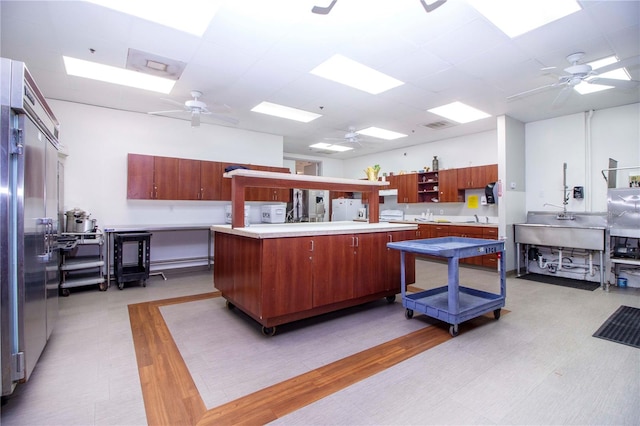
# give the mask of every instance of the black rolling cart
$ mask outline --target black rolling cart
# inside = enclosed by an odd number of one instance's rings
[[[147,232],[129,232],[125,233],[114,233],[114,277],[119,289],[122,290],[125,282],[138,281],[142,282],[143,287],[146,287],[146,281],[149,277],[150,273],[150,241],[152,234]],[[137,244],[137,263],[125,263],[124,258],[124,249],[126,245],[132,245]]]

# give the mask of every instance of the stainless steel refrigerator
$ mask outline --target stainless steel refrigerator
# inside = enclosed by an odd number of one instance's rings
[[[1,111],[0,164],[0,352],[2,396],[11,394],[17,384],[28,380],[52,332],[58,311],[59,262],[58,264],[57,238],[60,231],[60,205],[58,138],[59,124],[24,63],[0,58]]]

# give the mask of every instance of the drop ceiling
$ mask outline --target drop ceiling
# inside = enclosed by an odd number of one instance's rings
[[[0,1],[1,56],[25,62],[47,98],[141,113],[173,109],[169,100],[181,103],[191,98],[192,89],[203,92],[201,100],[210,105],[228,105],[239,124],[231,124],[203,114],[202,125],[221,125],[284,136],[284,153],[322,156],[343,159],[495,129],[497,115],[507,115],[526,122],[640,102],[640,88],[614,89],[586,95],[573,94],[561,108],[551,107],[559,89],[555,88],[509,102],[510,95],[557,82],[568,64],[566,56],[575,52],[585,52],[584,63],[615,54],[621,60],[640,55],[640,1],[580,1],[583,10],[512,39],[508,37],[463,0],[451,0],[427,14],[418,0],[339,0],[329,15],[312,14],[312,6],[329,6],[330,0],[224,0],[202,38],[82,1]],[[66,75],[62,55],[125,68],[129,49],[186,64],[171,93],[166,95]],[[402,81],[403,85],[374,96],[321,78],[309,72],[336,52]],[[351,128],[360,129],[374,126],[409,135],[391,142],[364,136],[362,147],[343,153],[325,153],[309,149],[310,144],[343,137]],[[454,124],[426,110],[458,100],[488,113],[491,117],[465,124]],[[300,123],[250,111],[263,100],[323,115],[310,123]],[[190,131],[189,114],[166,114],[184,121],[185,132]],[[640,64],[627,68],[632,80],[640,80]]]

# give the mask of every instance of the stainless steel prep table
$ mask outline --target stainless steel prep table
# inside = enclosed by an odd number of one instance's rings
[[[436,238],[387,243],[387,247],[401,251],[401,291],[403,305],[406,309],[405,316],[409,319],[413,317],[414,310],[429,316],[450,323],[449,333],[455,337],[458,333],[458,324],[465,321],[492,311],[497,320],[500,316],[500,310],[505,304],[506,291],[504,245],[503,241],[455,237]],[[442,257],[448,259],[448,284],[444,286],[411,294],[406,294],[405,265],[405,256],[406,252]],[[459,259],[469,257],[485,255],[499,252],[500,295],[464,286],[459,285]]]
[[[207,231],[207,265],[210,270],[211,266],[211,243],[212,241],[210,228],[213,224],[209,223],[207,224],[183,224],[147,225],[140,225],[108,226],[104,228],[106,248],[106,266],[107,282],[110,286],[111,278],[111,248],[114,233],[123,232],[170,232],[181,231],[198,230]],[[149,275],[160,275],[166,280],[164,273],[155,271]],[[196,259],[179,259],[174,260],[198,260]]]

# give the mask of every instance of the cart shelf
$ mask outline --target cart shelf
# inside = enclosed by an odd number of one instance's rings
[[[458,333],[458,324],[465,321],[492,311],[497,320],[500,316],[500,309],[505,306],[506,287],[505,272],[504,241],[454,237],[427,239],[387,243],[387,247],[401,251],[401,288],[403,305],[406,309],[405,315],[408,319],[413,317],[415,311],[446,322],[450,324],[450,334],[455,337]],[[413,294],[406,294],[405,263],[405,254],[408,253],[427,254],[448,259],[448,280],[447,285]],[[483,291],[459,284],[459,259],[469,257],[484,255],[499,252],[500,294]]]

